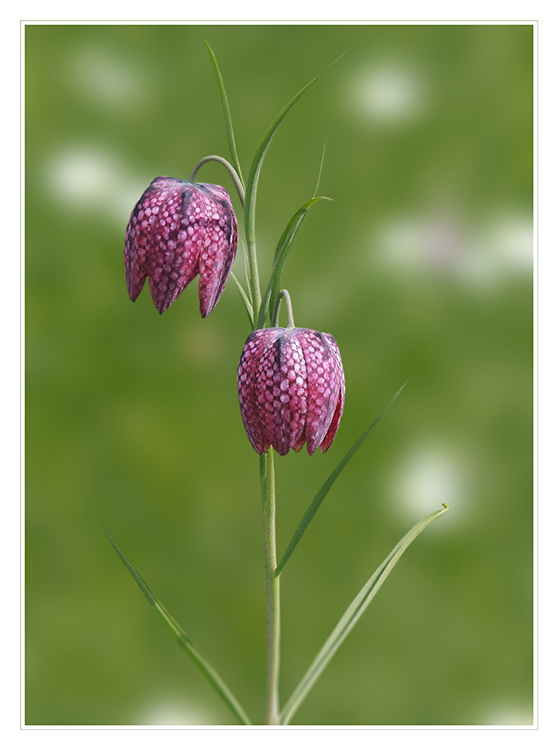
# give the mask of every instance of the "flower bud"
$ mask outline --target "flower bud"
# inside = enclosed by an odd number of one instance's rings
[[[344,405],[345,387],[343,367],[337,343],[332,335],[307,329],[274,327],[254,331],[245,342],[238,369],[238,391],[242,417],[247,435],[253,447],[260,455],[269,450],[270,445],[282,456],[292,449],[299,451],[306,441],[308,452],[311,456],[319,445],[324,453],[330,446],[336,434]]]
[[[210,184],[194,183],[167,177],[158,177],[149,186],[135,207],[128,223],[124,256],[128,291],[132,301],[136,300],[148,276],[151,295],[159,313],[163,313],[194,278],[199,274],[199,294],[201,315],[205,318],[215,307],[224,289],[236,252],[238,235],[237,224],[229,195],[222,187]]]

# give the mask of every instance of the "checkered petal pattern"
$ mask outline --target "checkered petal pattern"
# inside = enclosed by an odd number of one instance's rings
[[[221,187],[212,184],[194,183],[167,177],[157,177],[146,190],[132,212],[127,228],[124,257],[128,290],[131,300],[136,301],[148,276],[151,295],[159,313],[163,313],[199,273],[199,294],[201,315],[205,318],[215,307],[223,291],[235,257],[238,239],[237,224],[229,194]]]
[[[344,405],[345,387],[343,367],[336,340],[331,335],[300,328],[286,329],[277,327],[254,331],[248,338],[243,350],[238,369],[238,389],[241,413],[247,436],[258,454],[266,453],[271,445],[282,456],[292,448],[298,452],[306,442],[308,452],[311,456],[319,445],[323,453],[329,448],[337,432]]]

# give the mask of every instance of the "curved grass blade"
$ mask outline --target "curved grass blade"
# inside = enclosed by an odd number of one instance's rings
[[[235,275],[231,271],[231,276],[237,287],[240,293],[242,298],[252,327],[254,326],[253,313],[253,309],[251,304],[245,291]]]
[[[307,90],[315,82],[346,53],[344,53],[329,65],[299,91],[284,107],[270,125],[258,147],[254,155],[250,170],[246,188],[245,218],[246,238],[248,245],[255,240],[255,202],[257,190],[257,186],[262,165],[266,152],[279,126],[288,112]]]
[[[390,407],[406,385],[408,381],[406,381],[381,413],[356,441],[342,459],[334,470],[326,480],[311,503],[291,540],[274,573],[275,577],[279,576],[307,528],[314,517],[325,497],[338,477],[349,461],[382,417]]]
[[[210,55],[218,85],[221,100],[224,114],[227,137],[231,158],[232,164],[238,175],[242,186],[245,187],[240,165],[237,153],[230,110],[222,76],[215,56],[207,40],[206,45]]]
[[[324,161],[325,157],[326,143],[324,143],[319,171],[316,187],[314,192],[313,197],[316,197],[319,187],[323,166]]]
[[[152,593],[142,578],[119,548],[105,527],[101,524],[106,535],[120,558],[134,579],[148,601],[158,614],[177,640],[178,644],[192,659],[196,665],[213,686],[241,724],[250,725],[251,721],[235,697],[219,675],[201,654],[178,623]]]
[[[285,106],[273,121],[266,132],[255,153],[251,165],[246,187],[245,206],[245,235],[247,243],[254,289],[253,295],[255,315],[259,320],[259,309],[261,302],[258,277],[255,244],[255,209],[258,181],[263,161],[268,148],[279,126],[288,112],[312,84],[344,55],[341,55],[298,92]]]
[[[400,558],[411,543],[429,524],[447,511],[449,506],[442,504],[443,508],[427,516],[414,526],[396,546],[375,572],[348,608],[329,637],[281,712],[280,723],[284,725],[289,724],[295,713],[321,674],[336,652],[360,618]]]
[[[273,317],[274,309],[278,301],[278,297],[281,283],[281,275],[285,264],[295,239],[305,219],[310,207],[321,200],[332,200],[324,196],[321,196],[313,198],[304,204],[292,217],[282,235],[275,250],[274,259],[270,279],[262,300],[258,317],[256,328],[264,328],[268,311],[271,311]]]
[[[312,199],[302,206],[291,219],[279,241],[275,252],[270,281],[263,298],[258,319],[258,328],[264,327],[267,313],[269,311],[271,320],[275,320],[281,287],[281,275],[293,243],[306,217],[309,208],[315,203],[321,200],[333,200],[324,196],[317,196],[325,157],[325,144],[324,144],[316,186]]]

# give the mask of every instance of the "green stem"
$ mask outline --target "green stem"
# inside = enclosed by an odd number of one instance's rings
[[[287,290],[283,289],[279,294],[273,317],[272,324],[273,327],[279,327],[279,316],[282,299],[284,298],[286,302],[288,318],[287,329],[290,330],[295,328],[291,301],[290,296]]]
[[[266,725],[279,725],[279,696],[280,638],[280,599],[279,578],[273,576],[276,566],[275,515],[275,486],[273,450],[270,446],[269,452],[260,456],[260,475],[262,498],[265,574],[267,613],[266,619],[267,625],[267,667],[266,690]]]
[[[245,191],[240,178],[233,166],[225,159],[216,155],[212,155],[205,157],[198,162],[192,171],[189,178],[189,182],[195,183],[197,173],[200,167],[205,163],[213,161],[219,163],[225,167],[229,173],[232,179],[239,196],[243,208],[244,208],[245,198]]]
[[[262,300],[259,281],[255,240],[246,238],[248,261],[250,272],[250,288],[253,304],[254,321],[258,321],[259,313]],[[257,322],[254,327],[254,331],[257,326]]]

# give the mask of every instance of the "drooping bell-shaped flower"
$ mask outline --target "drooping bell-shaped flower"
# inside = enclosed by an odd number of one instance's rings
[[[194,278],[199,274],[199,294],[201,315],[205,318],[215,307],[224,289],[236,253],[238,236],[236,220],[229,194],[220,186],[201,183],[191,183],[168,177],[157,177],[146,190],[132,212],[127,228],[124,256],[128,291],[131,299],[135,302],[148,276],[151,295],[159,313],[163,313]]]
[[[324,453],[330,446],[336,434],[343,410],[345,391],[344,372],[337,343],[332,335],[307,329],[274,327],[254,331],[245,342],[238,369],[238,391],[242,417],[249,440],[258,454],[269,451],[270,444],[282,456],[292,449],[299,451],[306,441],[308,452],[311,456],[319,445]]]

